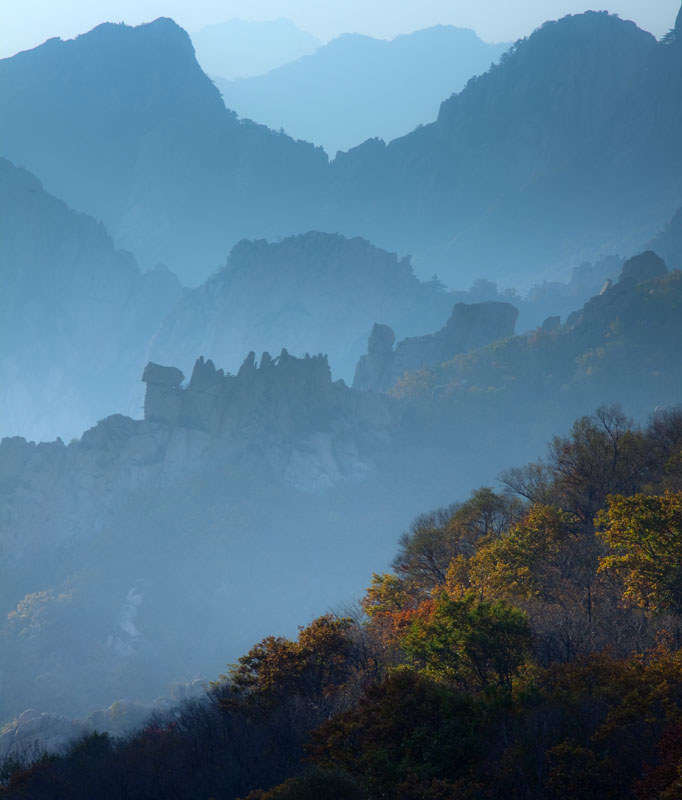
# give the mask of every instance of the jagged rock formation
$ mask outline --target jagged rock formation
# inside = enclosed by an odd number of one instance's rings
[[[6,560],[37,554],[46,538],[55,545],[84,540],[107,523],[107,516],[129,492],[157,485],[171,485],[213,461],[224,464],[244,458],[244,464],[255,461],[274,470],[285,482],[306,492],[327,489],[340,481],[360,481],[372,469],[373,457],[389,440],[393,416],[389,399],[359,393],[333,380],[324,355],[297,359],[284,351],[275,359],[264,353],[259,365],[251,352],[235,376],[216,369],[211,360],[197,359],[189,384],[183,389],[181,370],[149,363],[143,373],[146,390],[143,421],[113,414],[67,446],[61,440],[37,445],[18,436],[0,441],[0,540]]]
[[[237,375],[226,374],[199,358],[186,385],[179,370],[151,364],[146,371],[146,419],[110,416],[68,446],[59,441],[36,445],[15,437],[0,443],[0,663],[2,719],[12,719],[29,706],[65,715],[83,714],[120,696],[153,697],[172,679],[199,673],[215,675],[262,635],[294,632],[297,623],[335,605],[367,585],[367,559],[386,564],[394,551],[396,534],[420,508],[441,506],[510,464],[537,456],[548,436],[604,402],[620,402],[642,420],[656,407],[678,403],[682,393],[680,361],[682,273],[674,272],[639,284],[631,277],[612,285],[565,325],[554,325],[454,356],[447,362],[406,374],[385,394],[361,392],[332,381],[325,358],[296,359],[284,352],[277,359],[248,357]],[[377,326],[371,341],[373,356],[393,352],[391,331]],[[73,712],[73,685],[78,685],[79,712]]]
[[[437,282],[422,283],[415,277],[409,260],[378,249],[363,239],[311,231],[279,242],[243,241],[234,247],[225,266],[198,289],[187,290],[163,323],[150,347],[149,358],[160,363],[174,363],[188,373],[198,353],[202,353],[232,372],[237,370],[245,352],[279,351],[282,346],[297,357],[309,352],[326,352],[334,375],[350,381],[373,320],[378,318],[391,325],[401,338],[434,328],[452,306],[452,302]]]
[[[0,158],[0,405],[0,436],[20,433],[32,439],[71,438],[100,418],[119,409],[131,412],[138,401],[137,383],[144,361],[146,344],[181,291],[178,280],[165,267],[141,274],[132,255],[116,249],[104,226],[86,215],[76,213],[46,191],[33,175]]]
[[[385,391],[405,373],[435,366],[448,361],[456,354],[466,352],[514,335],[518,309],[510,303],[487,302],[472,304],[457,303],[445,327],[433,334],[405,339],[393,350],[395,336],[390,328],[384,325],[375,325],[368,342],[368,354],[361,358],[357,366],[353,384],[354,388],[372,391]]]

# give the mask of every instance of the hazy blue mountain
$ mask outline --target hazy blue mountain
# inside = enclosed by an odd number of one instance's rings
[[[389,395],[355,390],[334,381],[325,357],[249,356],[232,376],[199,358],[186,384],[182,370],[150,363],[145,370],[144,420],[113,414],[71,443],[31,444],[18,437],[0,442],[0,547],[7,556],[0,561],[0,663],[5,689],[0,700],[0,719],[11,718],[27,707],[80,715],[120,697],[155,697],[174,679],[188,679],[199,673],[214,675],[262,635],[296,632],[296,625],[356,595],[393,556],[398,532],[422,509],[451,503],[505,468],[539,455],[551,431],[567,431],[576,416],[592,412],[600,403],[617,400],[641,421],[656,407],[677,404],[682,392],[682,364],[678,353],[682,330],[682,272],[668,273],[656,254],[646,253],[625,263],[619,280],[561,325],[505,339],[403,377]]]
[[[633,24],[602,12],[590,12],[547,24],[513,47],[498,65],[442,104],[437,121],[387,145],[374,139],[337,158],[332,167],[342,184],[340,206],[345,213],[357,208],[353,223],[346,217],[346,226],[363,231],[371,229],[375,243],[434,253],[434,245],[439,244],[440,274],[447,279],[459,272],[497,278],[507,273],[522,277],[530,273],[552,275],[552,269],[578,258],[593,258],[601,253],[630,252],[654,233],[677,206],[682,188],[682,116],[682,48],[677,37],[662,44]]]
[[[47,190],[62,198],[71,206],[104,221],[118,245],[131,249],[144,267],[161,261],[178,273],[185,282],[201,280],[223,262],[231,245],[244,236],[278,235],[303,228],[310,197],[319,195],[318,183],[326,173],[327,159],[322,151],[250,123],[241,123],[224,107],[218,91],[198,66],[189,36],[171,20],[163,19],[135,28],[107,23],[71,41],[50,40],[41,46],[0,62],[0,100],[4,121],[0,135],[0,153],[39,175]]]
[[[207,70],[223,94],[226,105],[240,115],[277,129],[283,128],[289,135],[322,145],[332,157],[339,150],[346,150],[376,136],[389,140],[408,133],[420,124],[435,120],[442,100],[461,90],[472,76],[485,72],[509,46],[504,44],[486,44],[473,31],[449,26],[436,26],[387,41],[356,34],[345,34],[331,41],[313,53],[261,76],[229,81],[224,72]]]
[[[349,381],[375,319],[387,320],[402,337],[434,327],[450,312],[454,302],[437,282],[421,283],[414,275],[408,258],[399,260],[397,256],[378,249],[364,239],[347,239],[338,235],[312,232],[276,243],[243,241],[234,247],[225,266],[199,288],[186,290],[159,330],[150,347],[150,358],[160,363],[172,363],[188,371],[200,353],[231,371],[236,370],[248,350],[277,352],[283,346],[295,356],[321,352],[327,354],[333,375]]]
[[[141,274],[131,253],[116,249],[104,226],[88,216],[74,212],[61,201],[45,192],[35,176],[0,158],[0,428],[0,436],[18,434],[39,440],[61,435],[67,439],[116,409],[136,413],[140,402],[139,373],[144,361],[146,344],[181,290],[178,279],[163,267]]]
[[[0,103],[6,118],[0,134],[0,152],[39,174],[47,189],[105,222],[118,244],[133,250],[143,266],[163,262],[196,285],[223,262],[232,246],[243,238],[272,240],[313,229],[363,237],[392,252],[412,253],[418,275],[437,274],[450,285],[461,287],[482,276],[522,290],[543,279],[565,278],[569,268],[605,255],[631,253],[653,237],[681,204],[682,187],[682,37],[674,35],[660,43],[633,24],[602,12],[590,12],[547,24],[513,48],[501,63],[442,104],[437,120],[387,144],[374,138],[329,162],[323,150],[252,123],[240,122],[224,106],[217,89],[198,67],[188,36],[171,21],[162,19],[136,29],[107,24],[70,42],[53,41],[0,63]]]
[[[628,413],[642,419],[656,407],[678,406],[682,397],[682,365],[678,353],[682,332],[682,271],[668,271],[665,263],[655,252],[647,251],[625,261],[617,280],[607,282],[602,291],[573,313],[561,324],[558,318],[550,318],[537,329],[465,355],[456,354],[443,363],[398,378],[389,393],[422,408],[423,412],[435,417],[456,414],[472,419],[486,407],[502,413],[520,404],[525,409],[522,413],[546,419],[551,407],[562,413],[568,410],[578,416],[586,405],[613,403],[621,404]],[[381,362],[399,358],[409,339],[392,350],[373,355],[373,375],[381,372]]]
[[[198,62],[207,74],[229,80],[236,78],[260,75],[311,53],[322,45],[316,37],[300,29],[288,19],[280,18],[275,20],[260,22],[233,19],[226,22],[209,25],[191,35]]]

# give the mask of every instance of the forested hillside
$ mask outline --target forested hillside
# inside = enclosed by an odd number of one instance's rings
[[[569,436],[555,436],[544,459],[504,473],[502,490],[478,489],[464,502],[418,517],[400,542],[391,573],[375,575],[359,608],[352,614],[326,614],[301,629],[296,639],[268,635],[211,685],[205,700],[195,700],[151,719],[138,733],[119,739],[93,732],[61,755],[9,765],[0,795],[9,798],[166,798],[210,797],[293,800],[322,797],[421,800],[479,798],[564,798],[568,784],[576,796],[666,800],[677,796],[680,755],[677,743],[682,716],[680,549],[682,545],[682,413],[677,409],[657,412],[643,429],[636,426],[616,408],[601,408],[576,422]]]

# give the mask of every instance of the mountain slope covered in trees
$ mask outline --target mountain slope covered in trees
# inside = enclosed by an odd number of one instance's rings
[[[576,421],[569,435],[553,438],[546,459],[507,472],[504,492],[481,487],[464,502],[419,517],[402,538],[390,573],[375,575],[355,616],[326,614],[300,629],[296,639],[270,635],[255,645],[212,684],[205,700],[194,700],[151,718],[137,734],[116,738],[95,732],[75,743],[61,756],[13,761],[0,794],[8,798],[157,798],[201,796],[274,800],[338,797],[345,800],[519,798],[559,800],[569,786],[578,797],[615,797],[625,800],[671,800],[677,793],[680,760],[679,733],[682,710],[682,664],[678,629],[682,604],[679,555],[682,544],[682,416],[679,410],[659,411],[643,429],[636,426],[615,408],[603,408]]]

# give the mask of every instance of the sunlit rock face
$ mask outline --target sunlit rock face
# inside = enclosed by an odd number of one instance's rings
[[[357,364],[353,388],[375,391],[384,391],[391,386],[405,373],[435,366],[450,360],[455,355],[475,349],[514,335],[518,309],[511,304],[500,302],[487,302],[471,304],[457,303],[445,326],[434,334],[404,339],[393,349],[394,334],[386,325],[375,325],[368,342],[368,352]]]

